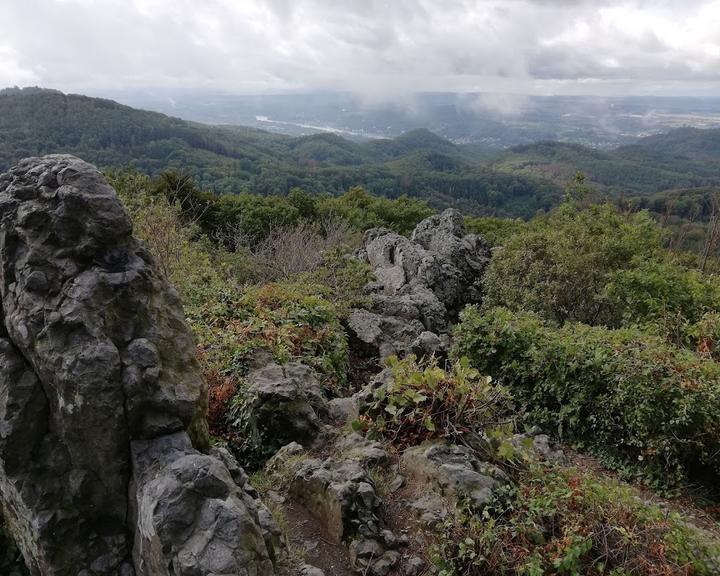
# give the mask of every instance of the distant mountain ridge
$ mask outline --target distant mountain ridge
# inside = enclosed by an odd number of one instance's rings
[[[37,88],[0,90],[0,170],[4,170],[21,158],[59,152],[75,154],[104,168],[131,167],[153,175],[170,168],[190,173],[204,187],[222,193],[286,194],[294,186],[315,193],[337,194],[359,184],[374,193],[391,197],[406,194],[426,199],[436,207],[454,205],[474,213],[527,217],[540,210],[547,210],[559,201],[564,185],[578,169],[587,174],[590,181],[609,194],[650,195],[661,191],[717,185],[720,180],[720,129],[681,129],[639,140],[636,144],[604,152],[579,145],[549,141],[515,147],[502,152],[487,151],[475,145],[455,144],[425,129],[411,130],[396,138],[356,142],[328,133],[292,137],[246,127],[204,125],[154,112],[139,110],[108,100]]]

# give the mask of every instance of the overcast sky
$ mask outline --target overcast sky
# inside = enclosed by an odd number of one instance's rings
[[[283,91],[348,90],[377,98],[421,91],[475,91],[509,93],[655,94],[720,95],[720,0],[629,1],[527,0],[0,0],[0,85],[34,85],[96,94],[106,90],[139,89],[205,89],[243,93],[270,93]]]

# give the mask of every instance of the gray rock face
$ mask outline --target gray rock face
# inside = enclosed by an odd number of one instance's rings
[[[507,482],[507,477],[498,467],[480,460],[473,451],[463,446],[452,445],[442,441],[437,441],[408,449],[402,456],[403,471],[409,476],[435,489],[428,489],[430,493],[436,493],[451,499],[466,498],[479,511],[491,501],[494,489]]]
[[[265,511],[234,482],[228,469],[220,459],[197,452],[191,447],[187,434],[180,432],[152,439],[132,442],[134,481],[136,485],[134,508],[137,515],[134,549],[137,573],[150,576],[210,574],[273,574],[274,570],[261,526],[260,513]]]
[[[480,236],[465,233],[462,215],[456,210],[448,209],[419,223],[410,239],[381,228],[366,231],[360,256],[372,266],[377,280],[367,287],[372,300],[371,311],[354,311],[348,321],[349,332],[355,341],[381,357],[412,352],[423,354],[443,354],[448,350],[445,342],[437,336],[448,330],[448,318],[451,322],[465,305],[481,301],[480,282],[490,257],[489,247]]]
[[[207,447],[206,393],[194,352],[194,344],[176,292],[158,272],[147,250],[132,237],[132,224],[115,193],[95,168],[70,155],[28,159],[0,177],[0,496],[7,521],[33,575],[136,575],[273,574],[270,556],[248,500],[221,460],[199,452]]]
[[[248,386],[247,397],[251,399],[249,409],[263,448],[271,454],[290,442],[298,442],[303,445],[310,445],[320,430],[321,424],[319,416],[324,414],[327,410],[326,402],[321,385],[312,369],[296,361],[279,366],[269,355],[261,355],[255,362],[246,379]]]

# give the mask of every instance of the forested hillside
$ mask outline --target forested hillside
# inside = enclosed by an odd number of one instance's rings
[[[463,149],[425,130],[409,132],[395,139],[356,143],[331,134],[289,137],[241,127],[214,127],[188,122],[156,113],[137,110],[106,100],[37,89],[0,91],[0,171],[23,157],[59,152],[76,154],[103,167],[132,167],[152,175],[171,169],[180,170],[194,177],[201,187],[220,193],[286,194],[295,186],[312,193],[339,194],[358,184],[376,194],[391,197],[407,194],[427,199],[437,207],[458,203],[469,211],[528,217],[557,203],[562,191],[557,184],[536,178],[504,173],[479,164]]]
[[[566,182],[577,170],[585,173],[593,184],[612,195],[645,195],[671,189],[702,187],[720,184],[720,130],[707,130],[685,128],[641,139],[635,144],[608,151],[595,150],[575,144],[556,142],[542,142],[512,148],[496,157],[491,163],[493,168],[503,171],[538,176],[558,182]]]
[[[608,151],[595,150],[574,143],[542,142],[494,152],[472,145],[456,145],[426,130],[413,130],[396,138],[356,142],[331,134],[291,137],[238,126],[209,126],[123,106],[112,101],[33,88],[0,91],[0,171],[25,156],[59,152],[74,153],[105,168],[129,167],[154,176],[171,169],[191,176],[201,189],[217,193],[286,195],[295,187],[312,194],[339,195],[357,185],[376,195],[396,198],[404,194],[425,200],[436,209],[452,205],[474,214],[530,218],[559,204],[568,181],[580,170],[600,195],[631,202],[660,214],[669,210],[676,218],[706,220],[709,216],[708,194],[720,183],[720,130],[681,129],[639,140],[635,144]]]

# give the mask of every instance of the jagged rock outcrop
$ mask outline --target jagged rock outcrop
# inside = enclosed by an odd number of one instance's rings
[[[247,390],[245,395],[248,408],[247,412],[253,423],[254,431],[263,450],[271,454],[290,442],[297,442],[309,446],[321,430],[320,416],[324,416],[327,410],[327,402],[324,396],[322,386],[312,369],[299,362],[290,362],[283,365],[277,364],[269,353],[260,351],[256,356],[246,378]]]
[[[205,424],[206,394],[194,352],[194,342],[176,292],[158,272],[147,250],[132,235],[132,224],[115,193],[96,169],[71,155],[26,159],[0,178],[0,486],[0,496],[7,521],[33,575],[73,576],[250,575],[274,574],[257,502],[238,484],[221,458],[201,453],[209,446]]]
[[[446,352],[448,322],[454,320],[465,305],[479,302],[481,297],[480,282],[490,258],[490,249],[481,236],[465,233],[463,217],[457,210],[450,209],[419,222],[410,239],[383,228],[370,229],[366,232],[360,256],[370,264],[377,280],[366,287],[371,299],[370,310],[353,310],[347,322],[352,344],[367,356],[413,353],[420,355]]]

